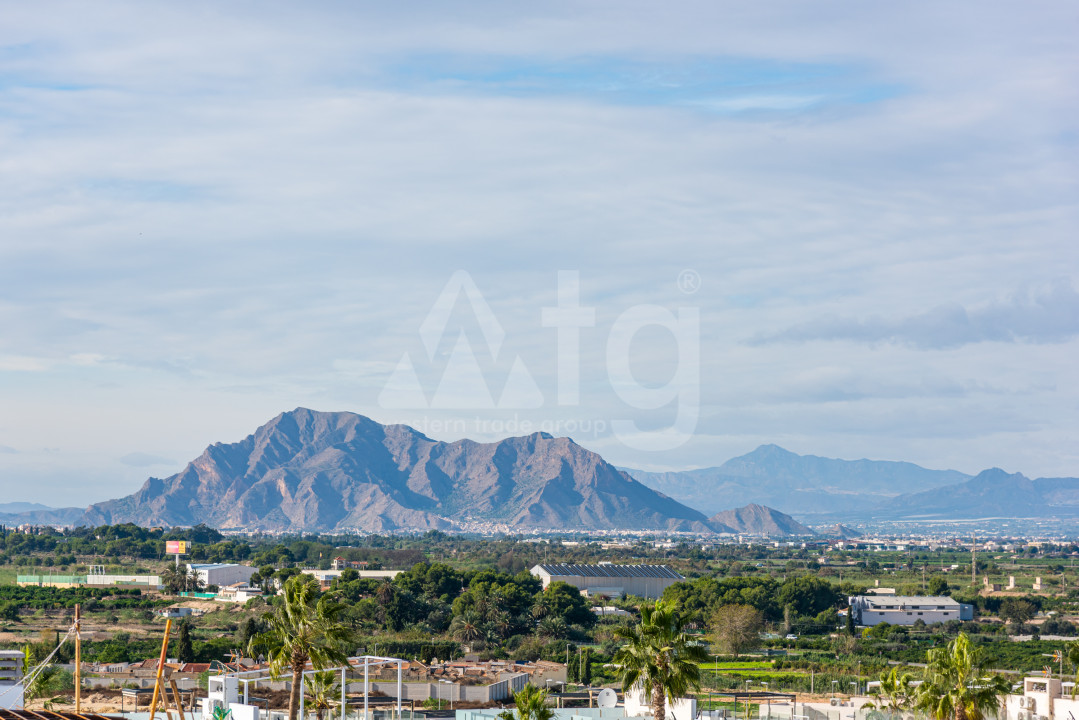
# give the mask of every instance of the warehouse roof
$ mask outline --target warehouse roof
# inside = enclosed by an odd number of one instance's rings
[[[570,564],[540,564],[535,567],[534,571],[540,570],[552,577],[562,576],[624,578],[628,577],[651,578],[663,578],[681,580],[685,578],[667,566],[663,565],[601,564],[584,565]]]
[[[893,609],[928,606],[955,606],[959,605],[958,601],[948,596],[900,596],[885,595],[881,596],[857,596],[870,607],[876,608]]]

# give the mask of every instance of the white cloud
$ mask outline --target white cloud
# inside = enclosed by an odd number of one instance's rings
[[[5,372],[43,372],[49,369],[51,365],[50,361],[44,358],[14,355],[0,355],[0,371]]]

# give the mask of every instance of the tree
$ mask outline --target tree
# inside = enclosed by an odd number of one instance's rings
[[[878,707],[891,713],[898,713],[911,708],[914,704],[916,687],[913,678],[910,673],[899,674],[898,668],[893,668],[889,671],[882,672],[879,678],[880,682],[879,688],[880,696]]]
[[[338,675],[333,671],[326,670],[310,674],[305,683],[306,694],[310,702],[309,706],[315,710],[317,720],[323,720],[326,711],[332,707],[333,699],[339,696],[340,687],[337,681]]]
[[[284,586],[281,601],[273,610],[264,614],[262,619],[268,629],[252,638],[248,646],[252,651],[257,645],[265,649],[269,658],[271,675],[276,679],[287,670],[291,670],[292,680],[289,703],[289,720],[297,720],[303,671],[309,661],[316,670],[347,662],[346,643],[350,642],[350,630],[338,618],[344,606],[331,601],[327,595],[319,595],[318,590],[302,576],[289,578]]]
[[[514,693],[515,710],[505,710],[499,714],[500,720],[551,720],[554,716],[553,710],[547,705],[547,691],[527,684],[521,691]]]
[[[541,621],[537,627],[537,632],[540,636],[553,639],[564,638],[568,633],[569,628],[566,622],[560,617],[547,617]]]
[[[785,581],[778,592],[776,599],[783,608],[790,606],[795,614],[801,616],[812,616],[837,604],[840,600],[840,594],[835,586],[825,579],[811,575],[804,575]]]
[[[685,634],[683,621],[673,604],[662,600],[653,605],[646,605],[641,608],[641,620],[639,624],[618,629],[616,636],[626,642],[614,655],[613,662],[621,680],[624,693],[635,687],[650,694],[654,720],[665,720],[665,699],[675,700],[689,691],[700,687],[700,663],[706,661],[708,656],[704,647],[689,640]]]
[[[763,619],[759,611],[750,606],[738,604],[720,606],[713,615],[711,625],[715,641],[727,654],[738,655],[754,646],[759,640],[759,634],[763,626]]]
[[[1076,677],[1072,692],[1072,698],[1075,699],[1076,695],[1076,691],[1079,686],[1079,640],[1067,643],[1065,650],[1067,658],[1072,664],[1076,671]]]
[[[186,564],[181,563],[172,567],[167,567],[161,574],[161,580],[165,590],[173,595],[185,590],[189,578]]]
[[[984,675],[980,667],[981,655],[973,645],[967,633],[961,633],[945,647],[928,651],[924,681],[917,691],[915,706],[928,714],[935,720],[984,720],[987,715],[995,715],[999,713],[1003,698],[1010,692],[1011,686],[1008,680],[999,675]]]
[[[23,693],[24,697],[27,701],[39,698],[48,698],[44,704],[46,710],[51,709],[52,703],[58,700],[62,702],[67,698],[57,698],[61,693],[74,687],[74,675],[51,662],[39,669],[30,682],[26,684]],[[39,650],[37,646],[28,643],[23,649],[25,666],[24,673],[29,673],[31,665],[35,665],[44,660],[47,650]]]
[[[177,659],[182,663],[187,663],[194,662],[194,652],[190,632],[190,627],[188,622],[185,620],[179,624]]]
[[[929,596],[945,596],[950,594],[950,588],[945,578],[939,575],[936,575],[929,579],[928,588]]]
[[[850,637],[854,637],[856,634],[854,619],[854,608],[850,607],[847,612],[846,619],[846,632]]]
[[[1035,606],[1027,600],[1012,598],[1008,598],[1002,602],[999,611],[1000,617],[1005,620],[1016,625],[1021,625],[1033,618],[1036,612]]]
[[[581,661],[580,680],[581,684],[591,686],[592,673],[591,672],[591,648],[584,648],[583,655]]]
[[[475,612],[469,611],[462,615],[455,617],[451,623],[450,628],[450,632],[455,639],[470,646],[480,641],[486,636],[481,621]]]
[[[562,618],[566,624],[577,624],[590,627],[596,623],[596,617],[578,589],[562,581],[557,581],[551,583],[543,592],[551,616]]]

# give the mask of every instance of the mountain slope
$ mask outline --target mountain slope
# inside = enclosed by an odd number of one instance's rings
[[[1079,478],[1043,478],[1032,480],[1019,473],[1010,474],[997,467],[983,472],[966,482],[928,491],[903,495],[881,505],[876,513],[879,518],[965,518],[1012,517],[1016,518],[1079,517]]]
[[[90,506],[83,519],[85,524],[132,522],[144,525],[191,525],[202,522],[215,527],[273,531],[372,531],[444,528],[470,521],[504,524],[514,528],[579,529],[675,529],[708,531],[705,516],[643,485],[569,439],[539,433],[485,444],[466,440],[448,443],[434,441],[406,425],[383,425],[357,414],[317,412],[301,408],[278,416],[239,443],[213,445],[178,474],[164,479],[150,478],[134,495]]]
[[[769,536],[814,535],[814,531],[796,521],[790,516],[768,507],[755,504],[750,504],[744,507],[720,512],[708,519],[714,527],[724,526],[737,533]]]
[[[827,537],[834,537],[840,539],[850,539],[862,537],[862,533],[854,530],[842,524],[837,524],[818,529],[818,534]]]
[[[795,454],[775,445],[763,445],[748,454],[731,459],[719,467],[677,472],[653,473],[629,469],[624,470],[645,484],[683,503],[707,513],[715,513],[732,505],[761,504],[801,516],[819,513],[846,513],[872,510],[888,499],[906,492],[916,492],[954,484],[967,480],[970,476],[954,471],[929,470],[910,463],[863,460],[850,461]]]
[[[86,509],[77,507],[57,508],[52,508],[35,503],[10,503],[6,505],[17,506],[30,505],[31,509],[11,510],[0,512],[0,524],[16,526],[26,524],[59,527],[78,523]]]

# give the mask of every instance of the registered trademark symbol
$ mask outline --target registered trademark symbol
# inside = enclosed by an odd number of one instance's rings
[[[677,280],[677,284],[680,290],[685,294],[694,294],[700,289],[701,281],[700,275],[694,270],[686,269],[680,273]]]

